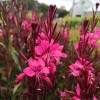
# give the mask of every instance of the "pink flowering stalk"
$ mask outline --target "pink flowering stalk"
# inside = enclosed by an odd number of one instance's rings
[[[52,23],[54,16],[56,8],[56,7],[51,5],[49,8],[47,19],[44,22],[44,23],[43,27],[40,28],[38,23],[33,22],[31,26],[32,26],[32,41],[33,45],[31,45],[31,54],[32,54],[30,58],[28,59],[27,60],[27,65],[23,70],[17,77],[16,79],[16,83],[23,81],[26,77],[29,82],[27,86],[29,91],[30,96],[30,100],[36,99],[37,100],[39,94],[37,93],[40,89],[40,91],[45,90],[45,84],[49,84],[48,85],[50,88],[52,85],[52,81],[54,81],[54,78],[56,74],[56,69],[57,65],[62,64],[61,59],[61,58],[65,58],[68,56],[64,53],[63,52],[63,45],[60,45],[56,37],[55,38],[53,37],[55,33],[56,28],[56,24],[54,27]],[[29,29],[28,22],[26,22],[26,21],[22,23],[22,27],[25,29]],[[45,32],[42,32],[43,31]],[[34,84],[31,84],[32,83]]]
[[[88,40],[87,44],[90,46],[92,46],[98,48],[99,46],[98,40],[100,39],[100,35],[97,31],[96,33],[86,33],[86,37],[85,35],[86,40]],[[81,35],[81,38],[84,39],[84,37],[85,36]]]
[[[67,73],[66,71],[67,75],[65,73],[65,77],[67,77],[63,79],[65,80],[66,78],[68,81],[68,76],[73,78],[72,85],[71,87],[70,84],[68,88],[68,86],[66,86],[64,92],[65,90],[67,94],[66,99],[66,100],[70,98],[72,99],[70,100],[94,100],[94,99],[98,100],[97,96],[96,96],[100,89],[99,81],[96,80],[100,80],[99,78],[100,76],[100,71],[96,71],[96,59],[98,59],[97,52],[97,47],[99,47],[98,44],[99,46],[98,42],[97,42],[100,37],[99,35],[100,35],[99,33],[95,32],[91,33],[90,31],[89,33],[89,23],[91,23],[87,20],[85,20],[82,25],[82,30],[80,36],[80,40],[74,43],[73,48],[74,46],[75,54],[73,58],[73,62],[69,65],[68,66],[67,72],[68,71]],[[74,92],[75,90],[73,89],[73,85],[76,86],[76,92]],[[76,84],[78,85],[75,85]]]

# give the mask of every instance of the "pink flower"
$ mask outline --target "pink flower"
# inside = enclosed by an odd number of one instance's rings
[[[21,25],[24,30],[30,30],[31,28],[31,23],[28,22],[28,20],[23,20],[22,24]]]
[[[68,56],[64,53],[62,53],[63,47],[63,46],[58,43],[53,43],[50,45],[50,55],[56,59],[56,58],[60,59],[58,58],[66,58]],[[51,41],[53,42],[53,40]]]
[[[62,97],[66,97],[67,95],[65,91],[60,91],[60,96]]]
[[[22,80],[24,80],[22,79],[26,76],[31,77],[36,76],[41,77],[46,75],[46,77],[49,73],[49,68],[45,66],[45,65],[44,61],[40,58],[32,59],[31,57],[28,61],[28,67],[25,68],[22,73],[17,76],[16,81],[17,83]]]
[[[85,37],[85,41],[87,38],[88,40],[87,44],[90,46],[92,46],[98,48],[99,44],[98,43],[98,39],[100,38],[100,34],[94,33],[87,33]],[[84,39],[84,35],[81,35],[81,39]]]
[[[81,59],[80,57],[80,61],[78,60],[74,63],[69,66],[71,74],[72,75],[75,77],[77,77],[81,75],[84,75],[84,71],[87,75],[87,79],[89,84],[92,84],[94,80],[94,74],[93,73],[94,69],[92,63],[89,64],[89,63],[90,62],[85,59]]]
[[[38,58],[40,59],[34,59],[30,58],[28,61],[28,65],[30,65],[23,70],[23,71],[27,76],[31,77],[39,75],[41,75],[45,74],[45,75],[49,74],[49,70],[46,66],[45,68],[45,64],[42,59]]]
[[[35,47],[35,50],[36,54],[40,56],[41,55],[42,55],[47,52],[48,49],[50,44],[49,43],[48,41],[44,40],[42,41],[41,42],[41,43]]]
[[[84,66],[78,61],[75,62],[75,63],[69,66],[70,70],[71,70],[71,74],[74,76],[79,76],[80,74],[81,68],[82,70]]]
[[[93,95],[93,100],[97,100],[98,99],[94,96]]]
[[[67,57],[68,56],[64,53],[62,53],[63,47],[63,46],[57,43],[54,43],[54,40],[51,40],[50,44],[48,40],[42,40],[40,44],[39,44],[35,47],[35,51],[37,55],[42,56],[43,54],[43,58],[51,60],[55,61],[54,60],[56,60],[58,62],[60,62],[60,59],[63,58]]]

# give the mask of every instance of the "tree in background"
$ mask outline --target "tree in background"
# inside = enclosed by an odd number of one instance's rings
[[[31,8],[38,8],[38,11],[41,13],[46,13],[48,9],[48,5],[44,4],[45,3],[40,3],[36,0],[29,0],[28,3],[28,9],[31,10],[33,9]],[[61,6],[63,7],[60,7],[57,11],[58,18],[59,17],[63,17],[67,15],[68,14],[70,13],[67,11],[66,11],[65,7]]]
[[[68,10],[67,12],[65,8],[66,7],[61,6],[57,11],[58,15],[58,17],[63,17],[69,14]]]

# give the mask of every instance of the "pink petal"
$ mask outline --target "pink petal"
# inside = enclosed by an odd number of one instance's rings
[[[93,95],[93,100],[97,100],[98,99],[94,96]]]
[[[80,95],[80,85],[78,83],[76,87],[76,92],[79,97]]]
[[[80,71],[75,70],[71,72],[72,75],[76,77],[80,75]]]
[[[39,45],[35,47],[35,51],[37,55],[41,55],[48,49],[49,45],[49,41],[44,40],[43,39]]]
[[[75,64],[76,68],[82,69],[84,66],[78,61],[76,61]]]
[[[32,70],[30,67],[26,67],[23,71],[27,76],[32,77],[35,75],[35,72],[33,71]]]
[[[42,55],[44,51],[43,50],[41,47],[42,46],[36,46],[35,49],[36,54],[38,55]]]
[[[45,63],[40,57],[38,60],[39,64],[41,67],[45,67]]]
[[[53,51],[52,50],[51,55],[54,57],[59,57],[66,58],[67,56],[67,55],[57,50]]]
[[[29,68],[30,66],[31,68],[34,67],[39,66],[38,60],[30,58],[28,61]]]
[[[47,37],[45,33],[41,32],[40,35],[41,38],[43,39],[47,39]]]
[[[54,63],[50,63],[50,64],[49,68],[51,73],[54,74],[55,74],[56,70],[56,67]]]
[[[61,98],[62,97],[66,97],[66,92],[62,91],[60,93]]]
[[[49,74],[49,69],[47,67],[43,67],[43,70],[42,68],[41,73],[48,74]]]
[[[15,82],[18,84],[21,80],[22,81],[25,76],[25,74],[24,73],[20,73],[17,77]]]
[[[74,97],[73,96],[71,100],[81,100],[81,99],[75,96]]]

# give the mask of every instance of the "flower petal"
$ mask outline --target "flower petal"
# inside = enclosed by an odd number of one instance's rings
[[[76,87],[76,92],[79,97],[80,95],[80,85],[78,83]]]
[[[23,71],[27,76],[32,77],[36,74],[35,73],[30,67],[28,67],[23,70]]]
[[[20,81],[22,81],[25,76],[25,74],[24,73],[20,73],[17,77],[15,82],[16,82],[17,85]]]

